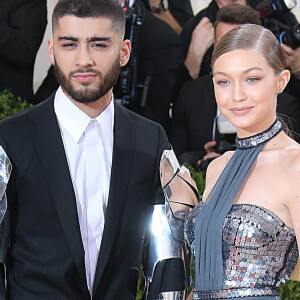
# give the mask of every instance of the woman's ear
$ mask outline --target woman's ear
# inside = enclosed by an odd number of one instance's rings
[[[290,71],[286,70],[284,70],[278,75],[277,86],[277,93],[279,93],[279,94],[283,92],[283,91],[287,85],[290,79]]]

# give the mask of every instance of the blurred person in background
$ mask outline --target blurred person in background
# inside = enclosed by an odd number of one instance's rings
[[[283,48],[289,70],[291,71],[291,78],[289,83],[287,87],[287,92],[297,98],[300,104],[300,47],[293,49],[285,44],[281,44],[282,48]]]
[[[11,90],[15,97],[20,97],[30,103],[34,103],[33,94],[33,72],[36,55],[42,41],[47,22],[47,0],[4,0],[0,2],[0,90],[7,89]]]
[[[201,11],[194,17],[189,20],[185,25],[181,33],[181,37],[185,59],[185,74],[186,78],[190,77],[195,79],[199,76],[211,73],[210,60],[213,49],[212,45],[213,39],[212,27],[216,19],[216,15],[219,9],[227,5],[234,3],[238,3],[244,5],[248,5],[258,10],[262,2],[259,0],[212,0],[208,7]],[[261,15],[261,24],[266,28],[272,31],[272,32],[278,39],[283,27],[289,27],[298,23],[294,14],[291,11],[284,9],[275,9],[273,12],[266,14],[264,10],[260,11]],[[269,5],[274,7],[278,7],[282,6],[275,1],[271,1]]]
[[[210,70],[210,60],[213,49],[212,45],[214,40],[213,25],[216,20],[216,16],[219,9],[227,5],[234,3],[238,3],[243,5],[247,5],[246,0],[212,0],[207,8],[202,10],[194,17],[189,20],[185,25],[181,33],[181,37],[185,59],[185,65],[191,78],[196,78],[200,75],[209,74]]]
[[[189,0],[143,0],[146,7],[157,17],[161,19],[167,23],[175,30],[177,34],[181,34],[182,27],[193,15],[191,4]]]

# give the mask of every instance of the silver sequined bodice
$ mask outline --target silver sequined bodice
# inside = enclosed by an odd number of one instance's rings
[[[294,230],[286,226],[275,214],[264,208],[256,205],[248,204],[241,204],[239,205],[233,205],[224,221],[223,228],[223,234],[222,249],[224,274],[223,289],[258,288],[279,288],[281,284],[288,280],[297,262],[298,256],[298,250]],[[189,215],[185,223],[185,236],[191,248],[194,250],[194,239],[195,219],[204,204],[200,202]]]

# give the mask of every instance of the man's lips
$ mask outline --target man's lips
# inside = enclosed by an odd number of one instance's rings
[[[234,107],[236,108],[231,108],[230,111],[234,114],[240,116],[246,114],[251,111],[253,107]]]
[[[88,82],[93,80],[97,75],[93,73],[77,73],[72,76],[80,82]]]

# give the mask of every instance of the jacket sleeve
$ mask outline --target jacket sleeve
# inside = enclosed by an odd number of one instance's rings
[[[9,248],[9,233],[10,229],[9,214],[7,207],[6,189],[10,176],[12,167],[8,157],[5,152],[1,145],[0,148],[0,299],[6,299],[6,284],[7,282],[5,277],[6,271],[5,273],[5,268],[8,246]]]

